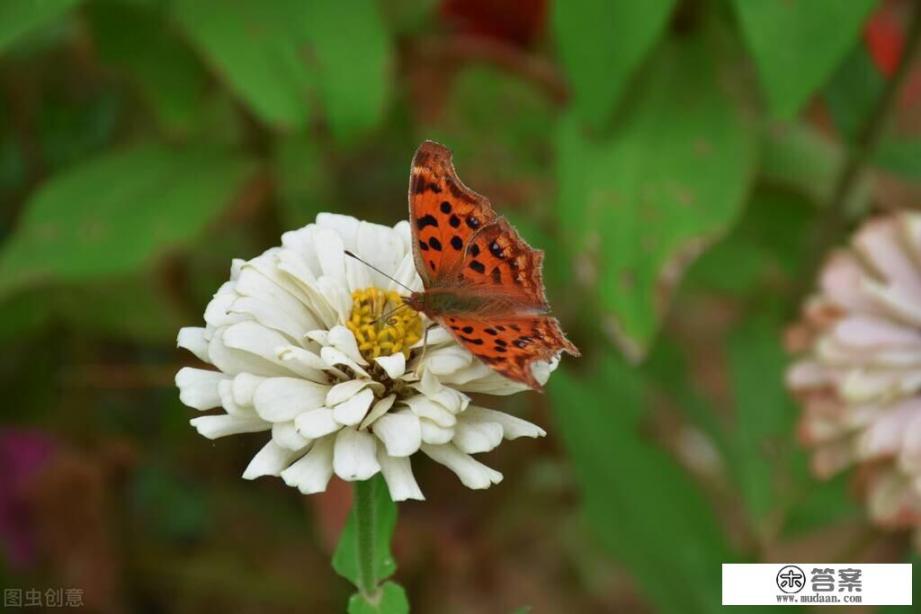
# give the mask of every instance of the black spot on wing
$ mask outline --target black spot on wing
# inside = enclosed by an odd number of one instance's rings
[[[463,242],[459,236],[456,235],[451,238],[450,242],[452,247],[456,250],[460,251],[463,247]]]
[[[449,220],[449,224],[454,228],[458,228],[460,226],[461,222],[460,218],[456,215],[452,214]]]
[[[442,249],[442,245],[438,239],[434,237],[433,237],[429,239],[429,245],[433,250],[437,251],[441,251]]]
[[[451,204],[447,201],[443,201],[440,205],[440,209],[442,213],[446,214],[451,213],[452,209],[452,208]]]
[[[468,266],[473,270],[481,274],[485,272],[485,266],[480,262],[476,260],[472,260]]]
[[[425,215],[416,219],[416,224],[418,229],[421,230],[428,226],[438,227],[438,222],[436,218],[430,214]]]
[[[419,247],[422,251],[426,251],[430,249],[428,245],[425,241],[421,240],[419,242]]]
[[[497,284],[501,283],[501,272],[499,267],[494,267],[491,271],[491,278],[493,283]]]
[[[474,345],[483,345],[485,341],[481,338],[473,338],[462,335],[461,334],[460,339],[465,342]]]

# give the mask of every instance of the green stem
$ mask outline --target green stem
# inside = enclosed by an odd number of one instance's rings
[[[354,481],[354,499],[353,504],[356,514],[356,538],[358,553],[358,587],[367,600],[371,600],[375,597],[379,589],[375,578],[374,567],[374,537],[376,521],[374,503],[374,490],[376,482],[372,480]]]

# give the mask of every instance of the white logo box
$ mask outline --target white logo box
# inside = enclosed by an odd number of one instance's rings
[[[722,564],[722,605],[912,605],[912,564],[820,563],[791,563],[764,564]]]

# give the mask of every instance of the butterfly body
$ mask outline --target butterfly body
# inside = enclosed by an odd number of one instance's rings
[[[534,362],[553,360],[562,350],[578,357],[579,351],[563,334],[556,319],[551,316],[541,277],[543,253],[530,247],[504,218],[495,213],[489,200],[466,187],[456,175],[448,148],[427,140],[414,155],[410,179],[409,204],[415,262],[425,290],[408,296],[406,303],[450,331],[460,343],[486,364],[505,376],[539,390],[541,386],[532,373]]]

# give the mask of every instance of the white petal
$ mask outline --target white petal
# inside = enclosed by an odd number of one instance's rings
[[[350,428],[344,428],[336,436],[334,451],[333,465],[335,473],[344,480],[351,481],[368,479],[380,471],[381,467],[376,457],[377,444],[374,437],[369,433]]]
[[[404,403],[407,404],[414,413],[421,418],[426,418],[445,428],[452,427],[456,422],[455,416],[441,405],[422,395],[417,395],[404,400]]]
[[[268,378],[257,387],[254,396],[254,404],[257,412],[263,419],[275,422],[292,420],[300,414],[304,412],[322,407],[329,387],[305,380],[296,378]]]
[[[393,280],[388,280],[385,288],[389,291],[395,291],[402,294],[406,293],[406,287],[410,288],[415,291],[421,291],[423,287],[421,280],[416,270],[414,260],[411,252],[405,255],[393,274]]]
[[[338,233],[327,229],[319,229],[314,236],[315,248],[323,276],[337,280],[341,283],[345,282],[345,260],[343,239]]]
[[[271,424],[258,418],[246,419],[226,414],[200,416],[189,421],[191,425],[203,436],[209,439],[213,439],[234,434],[265,431],[271,429]]]
[[[397,352],[389,356],[382,356],[375,359],[375,361],[387,374],[392,379],[397,379],[403,375],[406,370],[406,360],[405,355],[401,352]]]
[[[350,426],[359,424],[368,412],[368,410],[374,400],[374,392],[369,388],[365,388],[356,395],[345,401],[337,405],[333,408],[334,418],[338,423],[346,426]]]
[[[461,452],[454,445],[434,445],[423,444],[422,451],[437,462],[443,464],[454,472],[465,486],[472,489],[484,489],[493,484],[498,484],[502,479],[502,474],[481,463],[470,456]]]
[[[185,327],[180,329],[177,338],[177,346],[189,350],[198,358],[204,362],[210,362],[208,355],[208,341],[205,337],[205,329],[200,327]]]
[[[542,437],[547,434],[543,429],[534,424],[506,413],[475,406],[469,406],[463,415],[464,419],[492,422],[500,424],[503,429],[504,438],[509,440],[521,437]]]
[[[291,375],[290,370],[272,363],[264,358],[250,352],[230,347],[225,343],[224,336],[230,327],[215,330],[209,345],[208,353],[213,364],[226,374],[235,375],[241,373],[249,373],[264,376]],[[233,326],[252,325],[262,329],[262,327],[254,322],[243,322]]]
[[[354,361],[364,366],[368,364],[366,360],[361,356],[358,345],[353,333],[347,327],[338,324],[329,331],[328,339],[328,343],[345,354]]]
[[[412,455],[420,448],[422,441],[421,423],[418,417],[410,411],[403,411],[387,413],[374,422],[372,429],[375,435],[384,443],[388,455],[395,457],[404,457]]]
[[[264,476],[279,476],[282,471],[289,466],[294,459],[303,452],[299,450],[295,451],[281,447],[271,440],[253,457],[245,470],[242,477],[249,480]]]
[[[250,354],[276,366],[274,371],[280,371],[287,369],[299,375],[310,376],[314,374],[310,371],[300,372],[297,363],[283,362],[278,358],[278,349],[290,345],[290,340],[277,332],[253,321],[248,321],[236,324],[227,328],[223,332],[222,340],[227,347]],[[272,373],[254,372],[261,375],[271,375]]]
[[[394,403],[397,395],[392,393],[376,402],[361,423],[358,429],[363,430],[373,423],[379,418],[387,413]]]
[[[325,491],[333,472],[332,463],[333,437],[327,437],[314,442],[307,454],[279,474],[287,485],[298,488],[302,494],[311,494]]]
[[[389,275],[393,274],[405,254],[403,240],[392,228],[366,222],[359,223],[356,246],[357,255],[378,269]],[[391,282],[388,278],[365,266],[372,281],[372,285],[384,289]]]
[[[205,410],[220,407],[221,403],[218,387],[219,382],[227,377],[221,372],[185,367],[175,375],[175,382],[180,391],[180,399],[183,404],[198,410]]]
[[[326,405],[330,407],[337,405],[349,399],[357,394],[369,385],[369,381],[365,380],[349,380],[335,385],[330,388],[327,394],[326,401]]]
[[[378,460],[381,466],[381,471],[388,486],[392,501],[401,501],[410,499],[423,500],[425,499],[413,475],[409,458],[398,458],[389,456],[382,450],[378,450]]]
[[[350,368],[355,373],[359,376],[365,378],[370,378],[369,374],[357,363],[344,353],[337,349],[330,346],[326,346],[321,349],[321,357],[328,366],[334,368],[343,365]]]
[[[312,440],[301,435],[297,429],[293,421],[277,422],[272,425],[272,440],[279,446],[291,450],[300,450],[306,448]]]
[[[341,239],[346,249],[355,250],[357,245],[357,237],[359,224],[359,220],[352,216],[322,212],[318,214],[316,220],[316,224],[319,228],[333,230]]]
[[[295,425],[298,431],[305,437],[312,439],[319,438],[334,432],[341,427],[333,418],[333,410],[324,407],[300,414],[295,419]]]
[[[232,391],[234,400],[238,405],[245,406],[253,406],[253,398],[256,389],[266,378],[246,373],[241,373],[234,377],[232,387]]]
[[[501,425],[495,422],[468,420],[461,418],[455,427],[455,435],[452,441],[461,451],[471,454],[486,452],[492,450],[501,443],[503,436],[503,429]]]
[[[234,314],[229,312],[229,307],[239,296],[234,289],[235,287],[235,282],[225,282],[218,290],[206,307],[204,315],[204,319],[207,324],[214,328],[218,328],[225,327],[246,320],[247,316],[240,314]]]
[[[420,418],[421,434],[423,443],[436,445],[445,444],[451,441],[454,436],[454,427],[446,428],[438,425],[430,420],[424,418]]]
[[[319,383],[324,383],[328,381],[327,373],[331,372],[340,377],[346,377],[343,372],[326,364],[319,355],[298,346],[290,345],[276,348],[276,355],[279,361],[291,370],[300,374],[302,378]]]
[[[473,356],[466,350],[458,346],[450,346],[441,348],[429,352],[425,359],[426,368],[430,370],[436,375],[445,375],[462,368],[469,364],[473,360]]]
[[[221,400],[221,404],[227,413],[240,417],[253,418],[257,417],[252,406],[238,405],[232,393],[233,381],[229,379],[224,379],[218,383],[218,389]]]

